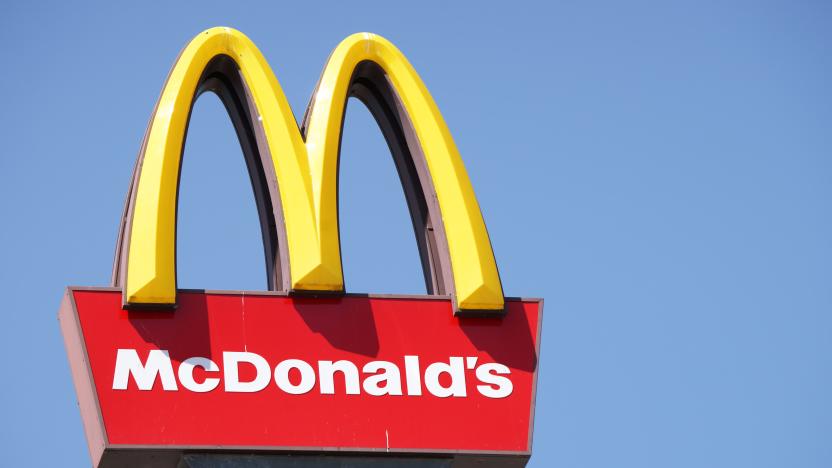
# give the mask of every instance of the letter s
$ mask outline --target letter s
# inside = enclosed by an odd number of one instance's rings
[[[476,370],[476,376],[484,385],[478,385],[477,390],[483,395],[490,398],[504,398],[509,396],[513,390],[513,384],[509,378],[500,375],[507,375],[511,373],[508,367],[502,364],[496,363],[488,363],[479,366]]]

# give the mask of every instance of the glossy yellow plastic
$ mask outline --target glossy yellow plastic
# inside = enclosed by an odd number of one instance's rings
[[[191,102],[201,73],[211,59],[222,53],[236,61],[252,94],[258,113],[261,117],[277,177],[286,229],[291,287],[296,290],[319,291],[343,291],[343,284],[338,231],[337,178],[340,131],[351,76],[358,63],[368,60],[375,62],[387,73],[413,124],[424,153],[439,203],[448,243],[458,309],[466,310],[498,310],[503,308],[503,294],[491,246],[473,189],[453,140],[436,105],[416,72],[397,48],[381,36],[365,33],[351,35],[335,48],[325,68],[313,100],[305,140],[301,135],[282,89],[259,50],[244,34],[229,28],[214,28],[201,33],[188,44],[174,66],[160,98],[156,114],[150,126],[144,159],[139,178],[131,227],[126,282],[126,297],[129,304],[174,304],[176,295],[175,258],[176,197],[181,150]]]

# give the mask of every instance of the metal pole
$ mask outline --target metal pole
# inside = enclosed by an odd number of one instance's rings
[[[178,468],[452,468],[454,459],[448,458],[435,458],[431,459],[402,457],[340,456],[279,455],[250,455],[228,454],[184,454],[179,463]]]

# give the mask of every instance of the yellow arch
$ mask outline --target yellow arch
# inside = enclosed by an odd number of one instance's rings
[[[361,62],[371,61],[383,68],[414,127],[432,179],[445,228],[457,307],[461,310],[502,310],[503,294],[490,242],[473,190],[458,151],[438,109],[415,70],[397,48],[380,36],[365,33],[350,35],[334,49],[322,75],[308,115],[306,138],[301,135],[282,89],[261,53],[244,34],[229,28],[212,28],[198,35],[184,49],[169,75],[148,130],[142,164],[136,181],[132,220],[128,228],[128,247],[124,294],[127,305],[176,303],[175,239],[176,199],[181,152],[190,109],[201,74],[211,60],[220,55],[228,56],[238,64],[262,124],[277,178],[288,249],[291,290],[318,291],[344,291],[337,218],[337,164],[341,126],[352,73]]]

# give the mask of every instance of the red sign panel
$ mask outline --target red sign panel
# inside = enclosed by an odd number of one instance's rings
[[[120,289],[69,289],[60,317],[94,463],[106,450],[136,447],[241,450],[257,450],[461,453],[529,455],[542,307],[540,300],[507,299],[503,318],[468,318],[454,316],[450,299],[425,297],[374,297],[351,295],[334,298],[293,297],[279,294],[180,292],[177,310],[123,311]]]

